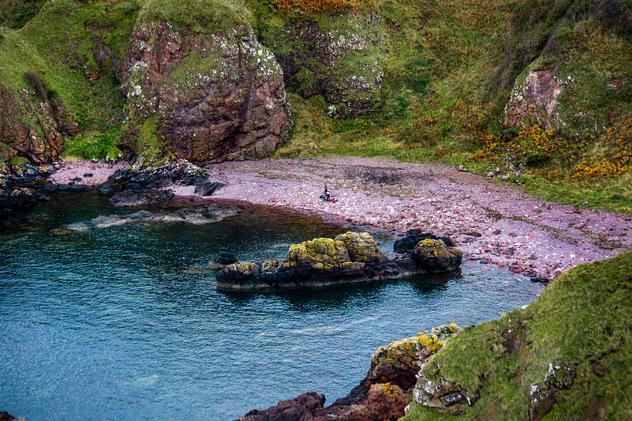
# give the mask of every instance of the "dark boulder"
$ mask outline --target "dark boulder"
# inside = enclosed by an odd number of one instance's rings
[[[141,161],[130,167],[118,170],[104,183],[97,188],[100,193],[112,196],[110,200],[114,205],[131,207],[165,203],[171,200],[175,196],[167,187],[176,184],[190,185],[189,182],[207,180],[203,169],[183,159],[179,159],[160,164],[144,166]]]
[[[412,229],[407,231],[404,237],[396,240],[393,247],[395,252],[402,254],[412,253],[419,242],[426,239],[441,240],[449,247],[454,247],[455,245],[454,241],[450,238],[445,236],[437,236],[433,234],[424,232],[420,229]]]
[[[205,181],[196,185],[195,189],[195,193],[204,196],[210,196],[216,191],[224,186],[224,184],[220,182]]]
[[[451,271],[459,268],[462,260],[462,254],[458,249],[447,247],[442,240],[425,239],[419,242],[413,251],[412,258],[419,265],[429,272],[435,273]]]
[[[245,416],[240,417],[240,421],[299,421],[307,419],[315,410],[323,408],[325,400],[325,396],[314,392],[307,392],[293,399],[279,401],[277,405],[265,410],[255,410],[248,412]]]

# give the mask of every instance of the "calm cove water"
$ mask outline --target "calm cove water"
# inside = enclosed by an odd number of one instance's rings
[[[86,194],[48,203],[21,217],[2,222],[0,231],[0,409],[32,420],[140,420],[144,419],[231,420],[253,408],[266,407],[310,389],[325,393],[329,402],[344,395],[366,375],[371,354],[378,346],[452,320],[463,326],[498,317],[503,312],[533,301],[542,288],[504,270],[467,262],[459,275],[429,286],[424,280],[337,288],[320,291],[244,294],[229,294],[216,291],[207,264],[219,250],[235,251],[242,260],[285,256],[289,243],[343,231],[313,218],[266,210],[243,209],[241,213],[216,223],[197,225],[182,223],[135,223],[98,229],[89,224],[84,231],[68,231],[63,227],[103,215],[130,214],[129,210],[114,210],[101,198]],[[385,249],[392,239],[384,238]]]

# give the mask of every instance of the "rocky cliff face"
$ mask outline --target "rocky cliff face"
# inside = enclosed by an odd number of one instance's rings
[[[289,136],[290,122],[290,111],[283,81],[283,73],[272,53],[258,42],[250,27],[242,25],[236,26],[224,34],[200,34],[186,30],[176,31],[169,22],[155,21],[143,24],[134,30],[123,73],[124,87],[127,99],[126,111],[128,129],[132,135],[131,147],[142,153],[134,142],[148,119],[155,118],[152,129],[156,132],[148,134],[163,141],[176,156],[200,163],[239,159],[254,159],[268,156]]]
[[[50,162],[59,158],[63,145],[63,135],[71,136],[77,133],[78,127],[61,101],[53,92],[46,90],[36,74],[28,74],[31,85],[29,89],[23,89],[19,91],[13,91],[0,84],[0,139],[5,140],[0,145],[0,159],[10,160],[16,157],[20,157],[37,164]]]

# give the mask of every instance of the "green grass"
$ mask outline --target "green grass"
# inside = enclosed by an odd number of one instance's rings
[[[175,30],[189,30],[193,32],[207,34],[223,34],[232,29],[237,25],[248,25],[250,18],[250,13],[245,7],[243,0],[143,0],[144,4],[139,16],[139,25],[150,24],[157,21],[165,21],[171,23]]]
[[[119,84],[111,70],[113,63],[95,63],[92,53],[95,36],[111,47],[114,60],[123,60],[133,26],[165,19],[177,30],[219,35],[238,24],[253,25],[261,42],[279,57],[299,55],[299,71],[289,85],[294,123],[293,137],[276,154],[290,157],[334,155],[379,156],[414,162],[440,161],[465,166],[481,174],[503,164],[504,155],[477,161],[471,159],[482,146],[481,137],[488,134],[503,135],[502,112],[516,78],[539,66],[552,66],[564,81],[570,75],[573,81],[560,94],[559,113],[568,124],[561,131],[569,145],[551,153],[550,161],[522,168],[522,176],[508,180],[538,196],[557,201],[631,213],[630,175],[576,179],[571,177],[575,164],[582,162],[597,166],[614,154],[613,142],[602,141],[599,133],[632,115],[632,58],[629,29],[622,19],[604,12],[596,0],[481,0],[421,0],[414,2],[398,0],[375,0],[372,12],[380,16],[379,22],[365,25],[368,10],[298,17],[276,11],[270,0],[125,0],[117,3],[50,0],[34,18],[35,2],[10,0],[12,7],[4,9],[3,19],[10,15],[24,24],[22,30],[0,29],[0,82],[14,92],[27,86],[23,75],[32,71],[40,76],[46,88],[56,93],[82,128],[76,139],[68,139],[65,155],[97,157],[118,154],[111,134],[127,132],[117,128],[122,124],[124,103],[118,92]],[[321,96],[301,97],[314,92],[317,74],[324,71],[340,82],[353,73],[370,77],[374,59],[384,74],[382,90],[370,94],[380,105],[374,114],[354,119],[332,119],[326,116],[327,105]],[[350,54],[335,67],[327,70],[308,54],[314,45],[289,35],[295,24],[308,20],[325,32],[351,31],[372,40],[371,47]],[[193,74],[217,66],[216,57],[192,56],[173,72],[171,80],[185,89]],[[153,156],[162,148],[141,139],[135,147],[129,148]],[[85,78],[84,68],[101,71],[102,77],[94,85]],[[37,114],[26,118],[28,124],[38,126]],[[632,3],[628,0],[618,3],[629,11]],[[631,140],[622,139],[618,147],[625,149]],[[577,143],[586,144],[583,149],[572,146]],[[621,138],[630,131],[623,126]],[[21,7],[31,11],[20,15]]]
[[[441,378],[455,381],[473,393],[480,393],[480,399],[471,407],[464,405],[462,414],[458,417],[445,416],[425,407],[415,404],[405,420],[446,419],[528,419],[529,391],[531,384],[542,383],[551,361],[576,368],[576,377],[571,389],[557,392],[557,404],[548,415],[548,419],[585,419],[600,413],[610,419],[629,419],[632,415],[632,384],[629,377],[632,358],[632,252],[612,259],[576,267],[557,278],[527,309],[510,311],[499,320],[468,327],[453,339],[426,364],[424,372],[431,380]],[[607,374],[602,377],[596,375],[592,367],[597,361],[606,368]],[[505,346],[510,330],[517,337],[510,350]]]
[[[36,74],[48,92],[52,93],[63,103],[80,127],[80,133],[76,139],[68,139],[66,155],[75,153],[83,157],[97,158],[117,154],[111,134],[117,131],[122,121],[123,101],[118,91],[119,84],[113,72],[113,62],[122,60],[125,53],[138,8],[135,1],[123,1],[116,4],[97,2],[86,4],[71,0],[50,0],[42,8],[38,14],[19,30],[3,29],[0,38],[0,83],[15,93],[28,87],[25,76],[28,72]],[[92,51],[98,39],[112,50],[111,58],[104,63],[96,63]],[[37,114],[24,116],[23,121],[41,134],[43,128]],[[102,74],[96,82],[90,82],[85,74],[85,69],[92,69]],[[34,109],[40,108],[35,104]]]

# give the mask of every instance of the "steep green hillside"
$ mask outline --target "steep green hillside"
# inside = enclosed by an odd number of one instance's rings
[[[353,119],[322,119],[328,105],[321,95],[309,96],[299,87],[292,103],[297,122],[293,140],[278,153],[283,156],[303,156],[347,154],[366,156],[384,156],[413,161],[445,160],[484,174],[498,167],[509,181],[521,184],[534,193],[551,199],[630,212],[632,153],[632,52],[632,1],[518,1],[496,0],[474,1],[429,1],[408,2],[385,0],[354,14],[374,13],[381,17],[379,29],[384,38],[381,50],[385,73],[380,110],[372,115]],[[534,121],[524,120],[521,128],[503,127],[504,111],[514,89],[519,90],[529,71],[552,70],[562,86],[556,109],[560,123],[547,133],[530,130]],[[294,20],[332,23],[329,13],[310,16],[288,14],[267,2],[258,0],[253,7],[264,40]],[[301,48],[285,42],[275,53],[282,54],[289,48]]]
[[[284,70],[294,121],[293,137],[276,153],[281,156],[308,156],[342,154],[391,157],[412,161],[442,160],[496,176],[546,198],[631,212],[632,120],[632,0],[325,0],[140,0],[104,1],[52,0],[46,1],[8,0],[0,18],[0,70],[0,91],[7,109],[28,110],[5,118],[23,122],[43,138],[55,138],[57,131],[65,140],[65,154],[89,157],[118,156],[121,135],[129,147],[130,135],[122,129],[125,105],[119,79],[132,30],[149,22],[166,21],[176,33],[210,36],[252,26],[260,43],[271,50]],[[79,127],[78,134],[59,126],[53,131],[40,112],[36,90],[41,91],[53,112],[63,104]],[[131,143],[139,139],[136,151],[147,146],[138,129],[131,132]],[[4,131],[13,137],[13,120]],[[204,67],[199,75],[214,71]]]
[[[632,365],[632,254],[628,253],[613,259],[577,267],[562,275],[549,286],[537,300],[524,309],[515,310],[505,315],[498,321],[493,321],[467,328],[451,341],[429,361],[422,370],[426,378],[434,382],[452,380],[478,399],[470,406],[464,403],[459,406],[461,419],[530,419],[540,419],[544,412],[547,419],[630,419],[632,415],[632,381],[629,375]],[[413,404],[412,410],[404,420],[455,419],[418,404]]]
[[[33,89],[29,76],[51,96],[59,98],[79,126],[80,131],[77,137],[66,137],[66,153],[70,155],[81,155],[102,157],[117,155],[116,140],[122,117],[123,102],[118,92],[118,82],[113,69],[123,60],[138,7],[134,1],[123,1],[116,4],[101,2],[84,3],[71,0],[47,1],[38,14],[19,30],[0,28],[0,84],[13,93]],[[36,111],[24,117],[26,123],[39,132],[42,137],[49,128],[44,125]],[[25,96],[17,94],[18,102],[31,102],[34,109],[38,110],[41,99],[37,95]]]

